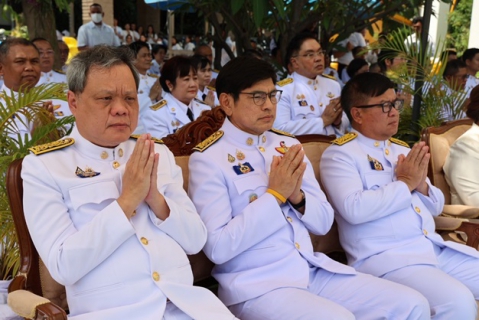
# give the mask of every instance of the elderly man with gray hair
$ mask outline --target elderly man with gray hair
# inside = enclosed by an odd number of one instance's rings
[[[76,119],[76,126],[70,136],[58,141],[30,149],[33,153],[24,159],[22,174],[24,185],[24,206],[26,221],[34,243],[42,259],[54,279],[65,286],[71,319],[234,319],[234,317],[210,291],[192,285],[193,277],[187,254],[194,254],[201,250],[206,240],[206,229],[183,188],[182,174],[171,152],[158,140],[146,134],[134,139],[130,136],[138,123],[138,74],[132,63],[132,56],[127,49],[104,46],[97,46],[76,56],[71,62],[67,73],[69,106]]]

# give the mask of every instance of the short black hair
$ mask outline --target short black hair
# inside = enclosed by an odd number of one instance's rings
[[[368,61],[367,63],[366,60],[362,58],[354,58],[349,64],[346,69],[347,73],[351,79],[352,78],[353,78],[356,74],[363,66],[368,65]]]
[[[167,46],[163,45],[155,44],[157,45],[152,45],[152,55],[156,55],[161,49],[163,49],[166,55],[168,49]]]
[[[191,57],[191,63],[194,68],[198,69],[202,69],[209,65],[211,66],[211,62],[206,57],[199,55],[196,54]]]
[[[351,109],[355,106],[367,104],[369,99],[383,94],[390,89],[394,89],[394,83],[388,78],[382,74],[366,72],[358,75],[349,80],[343,88],[341,94],[341,105],[351,123],[353,122],[351,115]]]
[[[128,45],[128,47],[133,53],[136,59],[139,51],[143,48],[147,48],[149,52],[150,49],[147,43],[143,41],[135,41]]]
[[[102,6],[98,3],[93,3],[90,5],[90,9],[92,7],[100,7],[102,10]]]
[[[457,53],[456,49],[452,48],[447,48],[449,49],[445,49],[441,54],[441,60],[446,60],[449,56],[454,55],[458,56],[457,55]]]
[[[459,69],[467,67],[464,61],[463,61],[459,59],[455,59],[448,62],[447,63],[444,70],[443,74],[443,78],[446,79],[446,77],[456,75],[459,71]]]
[[[223,93],[231,94],[236,102],[239,97],[239,93],[244,90],[251,87],[260,81],[270,79],[272,80],[273,84],[276,84],[276,73],[273,67],[267,62],[263,60],[243,56],[231,60],[223,67],[216,80],[216,90],[218,97]]]
[[[160,84],[165,92],[170,93],[170,90],[165,82],[167,81],[171,82],[176,87],[176,79],[179,77],[185,77],[189,74],[192,69],[195,75],[198,69],[192,65],[190,58],[182,55],[178,55],[171,58],[166,61],[163,66],[161,70],[161,75],[159,80]]]
[[[31,42],[34,43],[37,41],[43,41],[50,42],[45,38],[41,37],[37,37],[33,39],[32,38]]]
[[[385,74],[387,70],[386,61],[386,60],[390,60],[391,61],[400,54],[397,51],[389,49],[381,49],[381,51],[378,56],[378,64],[381,70],[381,73]]]
[[[477,48],[470,48],[466,50],[465,50],[462,56],[462,59],[465,63],[466,61],[467,60],[471,60],[473,59],[475,55],[479,53],[479,49]]]
[[[419,22],[422,24],[423,22],[423,17],[421,16],[417,16],[412,19],[412,23],[415,24]]]
[[[314,34],[307,32],[303,32],[305,33],[300,33],[293,37],[291,41],[289,43],[286,50],[285,59],[284,61],[286,69],[291,60],[292,56],[298,53],[303,43],[307,40],[311,39],[316,41],[319,43],[318,39],[317,38]]]
[[[24,46],[30,46],[34,48],[38,53],[38,48],[30,41],[24,38],[15,38],[11,37],[13,38],[8,38],[1,43],[0,46],[0,63],[2,63],[8,54],[11,47],[19,45]]]

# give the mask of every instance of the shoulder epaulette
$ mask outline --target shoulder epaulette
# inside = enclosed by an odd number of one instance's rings
[[[287,132],[272,128],[269,131],[277,134],[290,137],[295,138],[295,136],[294,135]]]
[[[207,138],[194,147],[192,150],[202,152],[204,151],[216,142],[223,136],[224,132],[222,130],[218,130],[220,131],[217,131]]]
[[[410,146],[405,142],[401,140],[394,138],[390,138],[389,141],[391,141],[391,142],[405,147],[410,148]]]
[[[164,144],[163,140],[157,138],[151,137],[151,141],[152,140],[156,143],[160,144]],[[135,140],[139,139],[140,135],[138,134],[133,134],[135,135],[131,135],[130,138]]]
[[[58,69],[54,69],[55,72],[65,75],[65,72],[62,70]]]
[[[163,99],[164,100],[162,100],[155,104],[149,107],[153,110],[156,111],[163,107],[167,105],[167,101]]]
[[[29,148],[29,149],[33,154],[38,155],[61,149],[70,146],[74,144],[75,140],[72,138],[66,138],[64,139],[63,139],[48,143],[36,146]]]
[[[212,86],[206,86],[206,87],[209,91],[213,91],[216,92],[216,88]]]
[[[282,80],[278,82],[277,81],[277,85],[281,87],[291,83],[295,80],[292,78],[287,78]]]
[[[199,99],[195,98],[194,99],[195,101],[202,104],[206,105],[207,104],[203,101]]]
[[[212,71],[218,73],[221,71],[217,69],[213,69]]]
[[[151,73],[152,74],[148,73],[146,74],[150,77],[157,78],[159,78],[159,76],[155,74]]]
[[[357,137],[357,134],[353,132],[350,132],[332,141],[332,143],[337,145],[341,146],[353,140]]]
[[[337,81],[336,77],[326,74],[321,74],[322,78],[323,77]]]

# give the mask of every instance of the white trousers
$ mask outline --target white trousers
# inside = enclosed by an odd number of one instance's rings
[[[431,319],[438,320],[446,320],[455,319],[472,320],[476,319],[477,311],[477,307],[476,300],[479,300],[479,259],[469,256],[446,247],[442,249],[435,245],[436,254],[439,262],[438,267],[427,265],[414,265],[402,268],[385,274],[382,278],[387,279],[405,285],[418,291],[428,300],[431,308]]]
[[[403,320],[410,319],[430,319],[429,305],[426,299],[416,291],[405,286],[364,274],[350,275],[334,274],[318,268],[313,268],[310,273],[310,282],[308,290],[296,288],[279,288],[254,299],[229,307],[233,314],[243,320],[314,320],[386,319],[399,319]]]

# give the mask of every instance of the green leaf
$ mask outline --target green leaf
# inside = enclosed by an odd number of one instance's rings
[[[245,0],[231,0],[231,10],[233,15],[235,15],[244,5]]]
[[[253,7],[253,19],[257,28],[261,27],[261,24],[263,20],[266,16],[267,10],[268,5],[267,0],[254,0],[252,1]]]

